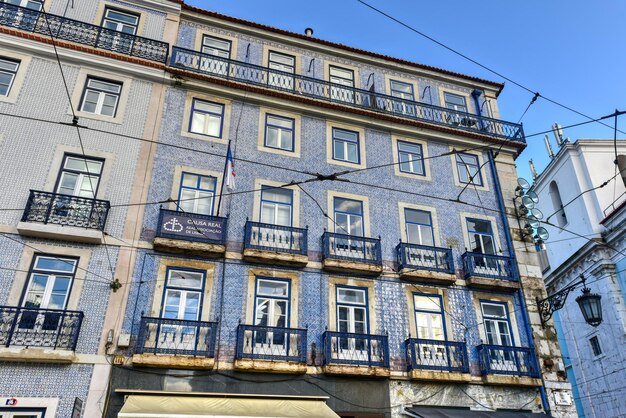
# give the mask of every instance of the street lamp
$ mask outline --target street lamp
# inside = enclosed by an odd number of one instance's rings
[[[601,296],[592,292],[585,284],[586,279],[581,273],[580,280],[544,299],[537,300],[542,326],[551,318],[554,312],[562,308],[569,293],[581,284],[583,285],[582,294],[575,299],[578,304],[585,320],[590,325],[596,327],[602,322]]]

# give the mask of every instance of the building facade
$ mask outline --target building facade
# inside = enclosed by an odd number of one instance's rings
[[[543,211],[550,238],[547,243],[544,273],[548,293],[553,294],[579,280],[582,275],[593,292],[602,296],[602,322],[597,328],[587,325],[578,306],[573,299],[580,294],[579,290],[572,291],[562,310],[555,312],[555,324],[563,352],[566,370],[573,389],[574,398],[579,416],[588,417],[622,416],[626,411],[623,401],[626,359],[621,348],[625,338],[626,316],[625,306],[626,296],[624,236],[624,207],[626,187],[614,163],[617,154],[622,155],[626,150],[623,140],[580,139],[573,143],[565,142],[547,167],[535,180],[533,187],[539,198],[538,208]]]
[[[516,181],[514,159],[526,145],[521,125],[500,120],[497,99],[501,84],[369,52],[195,8],[176,1],[52,1],[0,5],[0,94],[3,166],[2,257],[2,394],[7,398],[0,415],[115,417],[204,411],[280,409],[300,410],[299,416],[400,417],[448,408],[571,416],[574,408],[561,400],[570,392],[551,324],[542,329],[534,300],[546,296],[536,254],[515,228],[513,198]]]

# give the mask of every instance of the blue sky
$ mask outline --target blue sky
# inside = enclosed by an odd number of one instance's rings
[[[608,115],[616,109],[626,110],[626,26],[623,21],[626,11],[626,2],[611,0],[584,1],[580,0],[485,0],[478,2],[455,0],[445,1],[400,1],[366,0],[371,4],[481,63],[543,95],[593,117]],[[355,0],[316,1],[272,0],[185,0],[191,5],[301,33],[307,27],[313,27],[316,37],[496,81],[505,80],[440,47],[369,9]],[[527,135],[550,129],[552,123],[557,122],[564,126],[585,121],[584,117],[559,107],[540,98],[528,111],[522,121]],[[507,81],[499,100],[501,119],[517,122],[533,95]],[[530,179],[527,160],[533,158],[539,171],[548,163],[542,135],[528,138],[529,145],[517,161],[519,175]],[[595,123],[565,130],[564,135],[572,140],[580,138],[613,138],[613,130]],[[619,126],[626,132],[626,115]],[[613,119],[607,121],[612,127]]]

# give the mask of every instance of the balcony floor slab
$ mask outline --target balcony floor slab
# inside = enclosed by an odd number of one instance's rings
[[[306,266],[309,260],[307,255],[297,254],[292,254],[283,252],[254,249],[247,248],[243,250],[243,257],[245,260],[268,263],[287,265],[294,265],[302,267]]]
[[[236,359],[233,364],[233,368],[238,371],[255,372],[266,372],[286,374],[304,374],[307,370],[307,366],[305,363],[297,362],[262,360],[254,359]]]
[[[322,264],[324,269],[337,272],[347,272],[370,275],[378,275],[382,273],[384,267],[380,264],[375,264],[355,261],[332,259],[324,259]]]
[[[471,276],[466,278],[466,282],[467,286],[476,288],[481,289],[491,290],[495,289],[507,292],[511,292],[519,290],[520,285],[518,281],[514,281],[510,280],[489,278],[475,276]]]
[[[153,242],[154,248],[159,251],[181,254],[186,254],[202,256],[220,257],[224,255],[227,247],[223,244],[203,243],[204,242],[182,240],[158,237],[156,237]]]
[[[68,364],[73,362],[77,359],[74,351],[66,350],[56,350],[52,348],[23,347],[13,346],[11,347],[0,347],[0,360],[4,361],[23,362],[50,363],[61,363]]]
[[[455,382],[466,383],[471,381],[472,377],[470,373],[450,372],[431,370],[413,369],[409,371],[409,378],[413,380],[418,380],[436,382]]]
[[[428,270],[419,269],[418,267],[406,267],[399,270],[400,277],[403,279],[423,283],[431,283],[445,285],[453,285],[456,281],[456,275],[450,273],[436,272]]]
[[[95,244],[103,244],[103,234],[100,230],[69,226],[62,226],[54,224],[46,224],[34,222],[18,222],[17,229],[20,235],[32,237],[53,239],[67,241],[71,241]]]
[[[209,370],[213,369],[216,360],[213,358],[186,356],[163,355],[159,354],[145,354],[137,354],[133,355],[132,360],[133,365],[142,366],[147,366],[163,368],[186,369],[205,370]]]
[[[514,386],[537,387],[542,386],[542,382],[540,378],[535,378],[524,376],[498,375],[494,374],[482,375],[482,379],[485,384],[497,385]]]
[[[382,367],[355,366],[351,365],[328,364],[322,367],[322,372],[329,375],[344,376],[365,376],[386,378],[390,376],[390,368]]]

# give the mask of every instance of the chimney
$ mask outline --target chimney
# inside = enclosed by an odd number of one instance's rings
[[[304,34],[308,37],[312,37],[312,36],[314,32],[312,28],[308,27],[307,27],[304,32]]]

